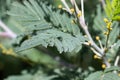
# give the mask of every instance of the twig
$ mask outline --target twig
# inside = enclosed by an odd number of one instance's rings
[[[81,25],[81,27],[85,33],[88,37],[88,38],[90,41],[90,45],[88,46],[91,46],[91,50],[96,54],[97,54],[97,55],[102,57],[103,61],[106,65],[108,67],[110,67],[110,64],[107,59],[105,55],[104,54],[104,50],[97,46],[97,45],[93,40],[88,30],[88,26],[85,24],[84,11],[84,5],[83,0],[81,0],[81,6],[82,10],[81,8],[82,12],[81,16],[78,17],[77,15],[78,19],[79,25]],[[80,14],[80,11],[77,5],[75,0],[71,0],[71,2],[75,9],[76,13],[76,15]],[[65,3],[64,5],[66,5]],[[68,9],[69,9],[69,8],[68,7]]]
[[[82,16],[80,16],[78,19],[79,19],[79,23],[86,34],[87,35],[91,43],[91,46],[99,52],[100,55],[103,55],[103,51],[97,46],[93,40],[88,30],[88,26],[85,24],[85,20],[84,20],[84,14],[82,14]],[[75,5],[72,6],[75,6],[76,8],[79,8],[77,6],[75,0],[73,1]],[[76,10],[77,14],[79,13],[78,10]],[[81,4],[83,6],[83,2],[81,2]],[[81,7],[84,8],[84,7]],[[82,0],[83,1],[83,0]],[[84,10],[84,9],[83,9]],[[80,10],[79,10],[80,11]]]
[[[102,57],[95,49],[91,47],[90,49],[97,55],[100,57]]]
[[[81,4],[82,16],[80,17],[82,17],[84,22],[85,22],[84,11],[84,2],[85,1],[81,0]]]
[[[108,62],[108,60],[106,56],[105,54],[102,58],[103,58],[103,61],[107,68],[108,68],[112,65]]]
[[[90,39],[91,45],[89,45],[93,48],[91,48],[93,51],[94,52],[99,56],[102,56],[103,62],[107,65],[105,66],[110,67],[110,64],[107,59],[105,55],[104,54],[104,50],[98,47],[97,45],[93,40],[88,30],[88,27],[85,23],[85,22],[84,18],[85,20],[84,15],[84,6],[83,8],[84,4],[83,6],[83,0],[81,0],[81,2],[82,14],[83,15],[78,18],[79,22],[79,24],[80,24],[82,29],[83,29],[85,33],[88,37],[89,41]],[[78,10],[78,6],[76,4],[75,0],[71,0],[71,1],[73,5],[74,7],[75,5],[76,13],[78,14],[80,10]]]
[[[88,30],[87,26],[81,23],[80,19],[79,18],[79,23],[80,23],[84,31],[88,37],[91,43],[91,46],[95,49],[101,54],[99,55],[103,55],[103,51],[96,45],[91,36]]]
[[[91,36],[88,30],[88,28],[86,24],[85,25],[84,14],[84,6],[83,8],[84,4],[83,6],[83,0],[81,0],[82,14],[83,15],[78,18],[79,19],[79,23],[84,31],[88,37],[91,43],[91,46],[95,49],[96,49],[100,56],[101,55],[102,56],[103,55],[103,51],[101,51],[101,49],[96,45]],[[74,6],[77,14],[79,14],[80,11],[77,5],[75,0],[71,0],[72,5]]]
[[[99,54],[94,48],[90,47],[90,48],[94,53],[100,57],[101,57],[103,56]],[[87,42],[82,43],[87,46],[89,46],[89,43]]]
[[[106,43],[105,47],[108,48],[109,37],[110,35],[110,30],[108,30],[108,35],[107,36]]]
[[[104,50],[103,46],[101,42],[101,40],[98,40],[99,43],[102,50]]]
[[[114,66],[118,66],[118,63],[120,59],[120,56],[117,56],[114,63]],[[114,73],[117,73],[117,71],[114,71]]]
[[[3,30],[6,32],[0,33],[0,35],[4,35],[3,36],[5,35],[11,38],[15,38],[17,35],[8,28],[9,27],[5,25],[2,21],[1,19],[0,22],[0,27],[4,29]]]
[[[5,37],[12,38],[10,34],[7,32],[0,32],[0,36]]]
[[[114,66],[118,66],[118,63],[120,59],[120,56],[117,56],[115,62],[114,61]]]
[[[72,13],[68,5],[65,0],[61,0],[61,1],[64,5],[67,11],[71,14],[72,14]]]
[[[104,0],[100,0],[104,9],[105,6],[105,1]]]

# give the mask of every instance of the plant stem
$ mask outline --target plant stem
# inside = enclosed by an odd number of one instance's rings
[[[117,56],[115,62],[114,61],[114,66],[118,66],[118,63],[120,59],[120,56]]]
[[[88,38],[90,41],[90,46],[93,48],[91,48],[94,53],[95,51],[95,54],[101,57],[102,57],[103,61],[106,65],[108,67],[110,67],[110,64],[107,59],[105,55],[104,54],[104,50],[102,48],[98,47],[98,46],[93,40],[88,30],[88,26],[85,24],[84,11],[84,5],[83,0],[81,0],[81,6],[82,10],[81,8],[82,12],[82,15],[80,17],[76,17],[78,18],[78,22],[80,26],[88,37]],[[71,2],[74,7],[76,11],[76,15],[80,13],[80,11],[77,5],[75,0],[71,0]],[[69,12],[69,7],[68,10]],[[66,5],[65,3],[64,5]]]
[[[81,0],[81,8],[82,12],[83,22],[85,22],[84,11],[84,2],[85,1]]]
[[[11,38],[15,38],[17,35],[8,28],[9,27],[5,25],[1,19],[0,22],[0,27],[4,29],[2,30],[6,31],[2,33],[4,33],[5,33],[5,34],[6,35]],[[2,34],[1,32],[1,36]],[[4,35],[4,34],[3,34],[3,37]]]
[[[110,30],[108,30],[108,35],[107,36],[106,43],[105,47],[108,48],[108,43],[110,34]]]
[[[101,40],[98,40],[99,44],[100,44],[100,48],[103,49],[104,49],[102,44]]]
[[[84,6],[83,8],[84,4],[83,6],[83,0],[81,0],[81,6],[82,10],[81,8],[82,12],[82,16],[78,17],[78,21],[81,26],[81,27],[84,31],[86,35],[87,35],[89,40],[90,40],[91,45],[90,45],[94,50],[98,56],[98,53],[102,58],[104,63],[105,63],[107,67],[110,67],[110,64],[107,59],[105,55],[104,54],[104,50],[102,48],[98,47],[98,46],[93,40],[88,30],[88,26],[85,24],[84,11]],[[72,4],[74,4],[73,7],[74,5],[77,10],[76,11],[77,15],[79,13],[78,6],[76,4],[75,0],[72,0]],[[97,51],[95,51],[95,50],[96,50]]]
[[[104,0],[100,0],[104,9],[105,6],[105,1]]]
[[[103,61],[107,68],[109,68],[111,65],[108,61],[106,56],[105,55],[101,58],[103,58]]]
[[[99,48],[95,42],[93,40],[88,30],[88,26],[85,24],[84,15],[83,13],[81,17],[79,17],[79,23],[84,31],[85,33],[87,35],[91,43],[91,45],[94,49],[97,50],[97,51],[102,57],[103,58],[103,61],[106,64],[107,67],[110,67],[110,63],[108,61],[105,55],[104,55],[104,50],[103,49]],[[83,5],[83,0],[81,0],[81,5]],[[83,8],[83,7],[82,8]],[[84,10],[84,9],[83,9]]]
[[[70,9],[68,5],[65,0],[61,0],[61,2],[62,2],[69,13],[72,14]]]

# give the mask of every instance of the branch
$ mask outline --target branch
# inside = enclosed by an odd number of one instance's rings
[[[2,21],[1,19],[0,21],[0,27],[6,32],[1,32],[0,35],[3,36],[13,38],[15,38],[17,35],[8,28],[9,27],[5,25]]]
[[[85,20],[84,13],[84,2],[85,1],[81,0],[81,4],[82,16],[80,17],[82,17],[84,22],[85,22],[84,18]]]
[[[106,67],[110,67],[110,62],[109,64],[108,60],[104,54],[104,50],[101,46],[101,49],[93,40],[88,30],[88,27],[85,22],[84,13],[84,5],[83,0],[81,0],[81,6],[82,10],[81,8],[82,12],[82,14],[78,7],[75,0],[70,0],[71,2],[71,3],[75,9],[75,17],[77,15],[78,22],[80,26],[83,30],[87,36],[89,40],[89,44],[90,42],[89,47],[90,45],[91,49],[94,53],[102,58],[104,63],[106,64]],[[62,2],[66,7],[70,14],[71,14],[71,11],[69,11],[70,9],[68,5],[66,4],[65,0],[61,0]],[[88,45],[86,43],[83,44]],[[80,15],[81,15],[81,16],[80,17]]]
[[[110,64],[107,59],[105,55],[104,54],[104,49],[103,49],[99,47],[98,46],[93,40],[88,30],[88,27],[85,22],[84,13],[84,5],[83,0],[81,0],[81,6],[82,10],[81,8],[82,12],[81,16],[78,17],[79,26],[80,24],[81,26],[81,27],[84,31],[90,41],[89,40],[90,44],[90,46],[93,48],[91,48],[94,53],[95,51],[95,55],[96,53],[97,55],[102,57],[103,61],[106,65],[108,67],[110,67]],[[80,11],[78,8],[78,7],[75,0],[71,0],[72,5],[74,6],[76,11],[76,15],[78,15]]]
[[[104,52],[104,50],[103,50],[96,45],[91,36],[88,30],[88,27],[85,23],[84,13],[84,9],[82,9],[82,14],[79,18],[78,16],[79,25],[80,24],[82,29],[83,29],[85,33],[88,37],[91,43],[91,46],[95,49],[96,49],[97,52],[102,56]],[[75,6],[76,13],[77,13],[78,15],[80,10],[78,10],[78,6],[76,4],[75,0],[71,0],[73,5],[74,6]],[[84,8],[83,5],[84,7],[83,3],[83,0],[81,0],[81,7]]]

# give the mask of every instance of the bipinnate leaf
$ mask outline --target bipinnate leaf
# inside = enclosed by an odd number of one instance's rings
[[[24,4],[16,3],[18,2],[13,3],[13,7],[11,9],[8,13],[10,15],[22,25],[25,29],[25,33],[22,33],[25,35],[19,36],[16,38],[20,40],[15,40],[18,42],[14,42],[15,44],[15,50],[18,51],[25,50],[30,48],[35,47],[40,45],[45,47],[49,46],[53,47],[54,45],[60,53],[65,52],[70,52],[74,51],[77,52],[81,49],[82,45],[82,44],[85,40],[81,33],[80,34],[80,30],[77,24],[73,23],[74,17],[71,16],[71,15],[64,11],[55,9],[52,5],[48,5],[45,0],[44,2],[40,0],[26,0],[22,3]]]

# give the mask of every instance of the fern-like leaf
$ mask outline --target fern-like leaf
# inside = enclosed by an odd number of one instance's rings
[[[112,0],[112,3],[110,0],[106,0],[106,5],[105,9],[107,16],[110,20],[119,21],[120,19],[120,0]],[[111,5],[112,5],[112,6],[111,7]]]
[[[83,40],[84,42],[84,37],[82,41],[82,36],[80,37],[81,39],[77,38],[79,37],[74,37],[69,34],[65,33],[62,32],[55,29],[49,29],[51,30],[47,30],[43,32],[39,32],[39,34],[31,37],[30,39],[26,39],[21,45],[16,47],[16,51],[19,51],[27,49],[40,45],[45,46],[43,47],[52,46],[50,47],[56,46],[59,52],[62,53],[63,51],[66,52],[71,52],[76,48],[80,46],[81,46],[82,42]]]
[[[80,31],[79,27],[75,24],[71,23],[71,22],[74,18],[69,16],[68,13],[65,12],[61,13],[61,10],[57,10],[50,5],[48,6],[45,2],[43,3],[42,1],[38,0],[27,0],[29,1],[24,1],[24,5],[18,3],[14,3],[12,8],[10,9],[12,10],[7,13],[12,16],[23,25],[28,33],[26,33],[23,35],[17,37],[17,43],[15,43],[16,49],[16,51],[19,51],[31,48],[37,46],[41,45],[45,47],[49,46],[53,47],[54,46],[57,48],[60,53],[65,52],[71,52],[73,51],[78,52],[80,49],[82,42],[84,42],[85,39],[84,38],[80,33]]]

